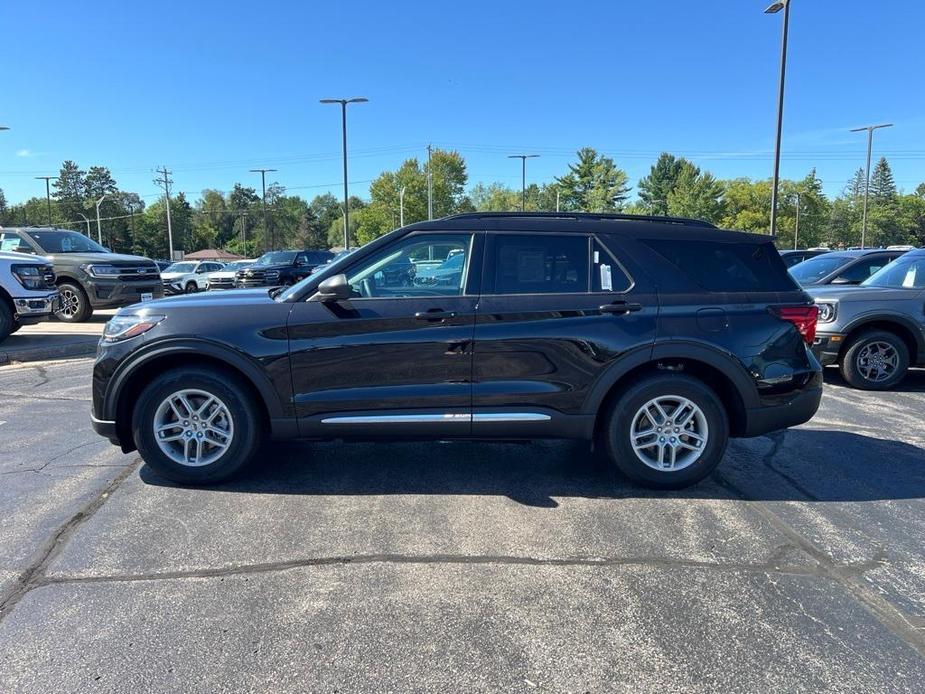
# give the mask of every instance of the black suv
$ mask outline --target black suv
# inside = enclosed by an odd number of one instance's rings
[[[296,250],[268,251],[248,267],[237,272],[235,287],[248,288],[266,286],[285,286],[292,285],[311,275],[317,268],[329,262],[334,258],[334,254],[328,251]]]
[[[152,469],[173,480],[198,484],[227,478],[253,458],[265,436],[314,440],[571,438],[591,441],[634,481],[663,489],[687,486],[707,476],[721,460],[729,437],[754,436],[807,421],[817,411],[822,391],[821,367],[807,347],[814,339],[817,309],[789,276],[769,237],[721,230],[693,220],[616,215],[466,214],[407,226],[379,238],[290,288],[248,290],[171,298],[121,311],[107,326],[93,371],[93,427],[128,452],[136,448]],[[457,280],[411,284],[390,267],[433,262],[464,256]]]

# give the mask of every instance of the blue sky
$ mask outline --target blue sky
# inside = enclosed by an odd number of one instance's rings
[[[109,166],[120,186],[154,200],[153,168],[164,163],[174,170],[175,188],[195,196],[206,187],[228,190],[236,180],[259,186],[259,177],[247,170],[261,165],[280,169],[272,178],[303,197],[338,188],[341,178],[339,109],[318,104],[320,97],[364,95],[371,100],[349,112],[351,192],[366,196],[371,178],[411,156],[424,156],[426,143],[459,149],[469,163],[470,183],[497,181],[519,186],[519,162],[505,158],[508,153],[540,153],[528,166],[529,181],[548,181],[564,171],[575,149],[590,145],[614,157],[636,183],[663,149],[685,155],[720,177],[767,177],[771,174],[781,17],[762,14],[768,0],[612,2],[362,2],[314,3],[292,2],[94,3],[91,11],[80,3],[8,0],[0,5],[0,23],[7,36],[0,89],[0,123],[12,129],[0,134],[0,185],[12,203],[45,192],[35,175],[56,174],[63,159]],[[889,156],[899,187],[910,190],[925,179],[925,53],[922,49],[925,3],[793,0],[781,175],[800,178],[815,164],[829,194],[837,192],[865,158],[865,136],[846,132],[851,127],[887,121],[896,127],[876,133],[875,153]]]

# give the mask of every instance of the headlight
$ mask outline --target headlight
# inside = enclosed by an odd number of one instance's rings
[[[110,278],[119,276],[120,273],[119,268],[111,265],[101,264],[87,264],[80,267],[92,277],[99,278]]]
[[[34,290],[42,289],[46,288],[41,266],[35,265],[15,264],[10,266],[12,274],[25,289]]]
[[[104,329],[102,340],[108,343],[119,342],[145,333],[165,319],[164,315],[117,315],[108,321]]]
[[[829,323],[835,320],[837,313],[837,305],[832,303],[818,303],[817,305],[819,310],[818,319],[819,323]]]

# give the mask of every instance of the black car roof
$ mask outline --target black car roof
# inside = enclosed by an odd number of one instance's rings
[[[630,237],[676,239],[693,239],[731,242],[766,243],[773,240],[773,236],[722,230],[705,221],[683,218],[620,214],[560,213],[476,212],[456,215],[406,226],[404,230],[445,230],[542,231],[565,233],[616,233]]]

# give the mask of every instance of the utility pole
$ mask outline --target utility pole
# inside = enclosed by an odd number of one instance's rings
[[[96,218],[98,233],[98,243],[102,245],[101,229],[100,212],[100,206],[102,202],[106,199],[107,195],[105,193],[101,198],[97,200],[95,204],[96,214]]]
[[[796,211],[795,224],[794,247],[795,251],[798,247],[798,240],[800,219],[801,205],[801,193],[797,191],[796,196]]]
[[[131,222],[131,233],[133,242],[134,242],[136,233],[135,228],[135,208],[133,203],[129,203],[128,206],[130,212]]]
[[[404,228],[404,199],[406,187],[402,186],[399,191],[400,211],[400,222],[399,226]]]
[[[777,120],[775,154],[770,219],[770,235],[776,235],[777,205],[783,116],[785,85],[785,80],[788,38],[790,6],[791,0],[779,0],[774,2],[765,10],[765,14],[774,14],[784,9],[778,92]]]
[[[557,186],[556,195],[556,212],[558,213],[560,210],[560,191],[558,187]]]
[[[87,226],[87,236],[88,238],[92,238],[91,234],[90,221],[88,217],[82,213],[78,213],[83,219],[85,222]]]
[[[431,144],[427,144],[428,160],[427,186],[428,200],[428,219],[433,220],[433,183],[432,160],[432,148]]]
[[[165,192],[166,203],[167,221],[169,256],[170,263],[174,261],[174,254],[171,219],[170,206],[170,200],[169,189],[172,181],[169,177],[171,172],[163,165],[162,168],[155,170],[164,177],[155,179],[155,183],[159,185],[163,185]]]
[[[509,155],[508,158],[521,159],[522,163],[522,203],[521,212],[525,211],[525,203],[526,199],[525,190],[525,183],[526,159],[531,158],[537,158],[541,155],[533,154],[529,154],[527,155],[521,154],[519,155]]]
[[[46,186],[47,215],[47,223],[50,227],[52,224],[52,213],[50,195],[50,180],[58,178],[53,176],[36,176],[35,180],[45,180]]]
[[[241,221],[243,240],[244,254],[246,258],[248,256],[247,245],[246,247],[247,240],[246,235],[247,229],[246,225],[247,215],[248,214],[246,210],[244,210],[239,213],[239,218]]]
[[[859,132],[866,131],[868,136],[867,156],[866,165],[866,181],[864,193],[863,214],[861,243],[861,247],[865,248],[867,224],[868,204],[870,177],[870,173],[873,131],[882,128],[892,127],[893,124],[889,123],[851,129],[850,132]]]
[[[265,174],[271,172],[275,172],[278,170],[272,169],[253,169],[249,172],[256,173],[260,173],[262,182],[262,203],[265,228],[265,251],[272,250],[275,245],[272,239],[270,230],[268,212],[266,202],[266,195]]]

